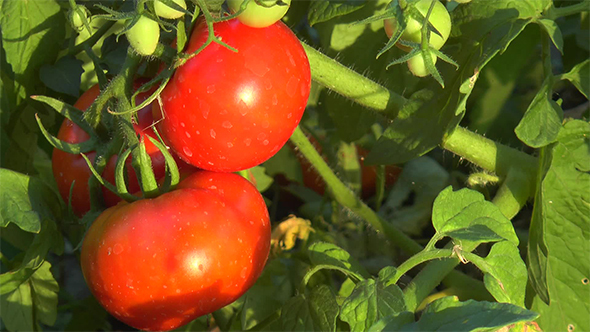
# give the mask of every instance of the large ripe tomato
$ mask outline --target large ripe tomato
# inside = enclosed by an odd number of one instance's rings
[[[216,43],[211,44],[177,70],[161,95],[161,109],[154,106],[154,117],[162,116],[158,126],[160,132],[171,148],[185,161],[200,168],[215,171],[238,171],[258,165],[273,156],[286,142],[300,121],[305,108],[310,90],[310,71],[308,59],[302,46],[297,38],[287,26],[279,22],[265,28],[251,28],[234,19],[214,24],[215,34],[238,51],[234,52]],[[186,53],[194,52],[207,40],[208,31],[205,21],[201,20],[194,28]]]
[[[71,187],[74,182],[71,198],[71,204],[75,214],[81,216],[90,210],[90,203],[88,187],[88,181],[93,175],[81,155],[70,154],[55,148],[52,157],[53,174],[60,193],[64,201],[68,202]],[[62,124],[58,133],[57,138],[69,143],[79,143],[89,139],[89,135],[67,118]],[[148,135],[156,137],[152,129],[153,121],[151,104],[137,113],[138,123],[134,124],[135,131],[141,136]],[[145,141],[147,153],[151,156],[154,173],[157,179],[165,177],[165,160],[160,151],[146,138]],[[92,104],[100,92],[99,85],[94,85],[81,96],[73,106],[84,111]],[[139,191],[140,187],[135,172],[131,166],[131,159],[127,159],[127,166],[129,183],[128,188],[131,193]],[[114,183],[115,176],[116,156],[113,156],[109,161],[102,175],[107,181]],[[104,201],[107,206],[113,206],[121,199],[107,189],[103,188]],[[150,91],[139,95],[135,102],[140,103],[149,96]],[[193,168],[179,161],[178,166],[182,169]],[[87,156],[90,160],[94,160],[96,152],[88,152]],[[136,87],[140,86],[142,81],[137,81]]]
[[[268,212],[263,198],[252,184],[237,174],[200,171],[184,179],[176,190],[153,199],[146,199],[128,204],[124,202],[103,212],[91,226],[84,240],[81,255],[82,271],[92,292],[99,302],[116,318],[135,328],[146,330],[170,330],[185,324],[198,317],[212,312],[236,300],[256,281],[263,269],[269,253],[270,239],[270,224]]]

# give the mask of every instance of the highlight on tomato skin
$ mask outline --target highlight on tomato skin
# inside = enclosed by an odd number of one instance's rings
[[[123,202],[104,211],[90,227],[83,243],[81,255],[81,266],[86,281],[92,293],[103,307],[117,319],[135,328],[152,331],[170,330],[186,324],[198,317],[212,312],[236,300],[250,288],[260,275],[268,258],[270,245],[270,222],[264,199],[252,184],[237,174],[199,171],[184,179],[176,190],[152,199],[146,199],[130,203]]]
[[[157,128],[167,143],[185,162],[200,168],[214,171],[231,172],[247,169],[264,162],[276,153],[287,141],[300,121],[306,106],[311,86],[311,75],[307,56],[299,40],[289,28],[280,21],[265,28],[254,28],[246,26],[236,19],[214,24],[215,34],[229,45],[240,51],[234,52],[216,43],[212,43],[178,69],[161,94],[161,104],[154,108],[154,118],[161,118]],[[206,42],[208,33],[205,21],[201,20],[195,25],[186,52],[193,52]]]

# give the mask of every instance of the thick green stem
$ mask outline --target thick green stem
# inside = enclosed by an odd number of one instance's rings
[[[406,99],[382,86],[366,77],[361,75],[341,64],[337,61],[326,56],[305,43],[302,43],[308,57],[310,64],[312,77],[314,81],[327,88],[334,91],[351,100],[359,104],[367,107],[373,110],[385,113],[389,118],[395,118],[399,110],[404,104]]]
[[[402,232],[383,220],[359,198],[336,176],[332,170],[316,150],[298,126],[291,137],[291,140],[305,157],[316,169],[331,190],[337,202],[349,209],[364,219],[374,228],[379,232],[384,233],[389,240],[395,245],[401,248],[409,254],[414,254],[420,252],[423,247]]]
[[[457,127],[443,142],[441,146],[445,149],[454,153],[488,171],[494,172],[501,177],[505,177],[513,166],[518,167],[524,172],[530,174],[535,174],[537,162],[536,158],[513,148],[506,146],[477,134],[461,127]]]
[[[534,184],[535,173],[523,173],[519,168],[512,168],[509,171],[505,179],[494,197],[493,202],[508,219],[512,219],[523,207],[531,196],[535,187],[530,184]]]
[[[396,275],[390,280],[392,283],[396,283],[403,275],[418,265],[432,260],[441,259],[452,257],[453,251],[450,249],[436,249],[430,250],[423,251],[411,257],[403,263],[397,267]]]
[[[589,11],[590,5],[590,0],[585,0],[573,5],[561,7],[557,8],[552,6],[549,10],[546,17],[554,20],[558,18],[576,14]]]

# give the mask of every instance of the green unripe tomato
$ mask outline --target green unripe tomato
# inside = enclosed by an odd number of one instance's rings
[[[163,18],[170,19],[176,19],[182,17],[185,13],[172,8],[168,6],[163,2],[158,0],[154,0],[154,8],[156,15]],[[188,8],[186,6],[185,0],[171,0],[176,4],[184,9]]]
[[[85,15],[85,18],[89,18],[88,17],[87,9],[83,6],[79,6],[80,10],[70,9],[68,15],[71,26],[75,31],[79,31],[83,29],[84,25],[84,21],[81,15]],[[82,14],[79,13],[81,12]]]
[[[438,50],[444,45],[450,33],[452,24],[451,21],[450,16],[444,5],[437,0],[421,0],[415,4],[415,8],[423,15],[426,16],[432,1],[436,1],[428,21],[441,33],[442,37],[432,30],[430,33],[430,37],[429,42],[431,46]],[[406,29],[404,31],[400,39],[408,42],[421,43],[421,34],[422,22],[410,17],[407,17]],[[390,37],[396,33],[396,23],[394,18],[384,20],[384,26],[386,34]],[[409,48],[397,43],[396,46],[405,51],[409,51]]]
[[[282,5],[276,4],[277,0],[259,0],[265,6],[258,5],[254,0],[250,0],[245,10],[237,17],[239,21],[248,26],[258,28],[263,28],[271,25],[275,23],[285,15],[289,8],[291,0],[283,0],[281,1],[287,5]],[[244,0],[227,0],[228,6],[233,13],[238,12]]]
[[[127,39],[132,47],[141,55],[151,55],[156,50],[160,35],[160,31],[158,23],[146,16],[142,15],[133,27],[126,32]]]
[[[427,69],[424,60],[422,53],[417,55],[409,59],[407,62],[408,67],[414,76],[420,77],[424,77],[429,75],[430,74]],[[437,58],[436,56],[432,56],[433,64],[436,64]]]

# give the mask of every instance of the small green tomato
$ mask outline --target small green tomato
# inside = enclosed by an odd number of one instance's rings
[[[84,22],[82,16],[83,14],[87,20],[88,19],[87,10],[84,6],[80,6],[79,5],[78,10],[72,9],[71,8],[68,14],[71,27],[76,31],[81,31],[84,27]]]
[[[160,0],[154,0],[154,8],[156,15],[163,18],[170,19],[176,19],[182,17],[184,14],[184,12],[179,11],[168,6]],[[187,8],[186,4],[184,0],[171,0],[176,4],[185,9]]]
[[[146,16],[142,15],[133,27],[125,33],[131,46],[141,55],[151,55],[155,50],[159,41],[160,31],[158,23]]]
[[[262,28],[269,26],[275,23],[285,15],[289,8],[291,0],[282,0],[282,4],[277,4],[278,0],[259,0],[259,2],[263,4],[263,6],[259,5],[254,0],[250,0],[246,8],[237,18],[244,24],[251,27]],[[227,3],[233,14],[239,11],[242,4],[245,0],[227,0]]]
[[[407,62],[408,67],[414,76],[420,77],[424,77],[429,75],[428,69],[426,67],[422,53],[417,55],[409,59]],[[437,58],[438,57],[430,55],[433,61],[433,64],[436,64]]]
[[[415,8],[423,15],[426,16],[432,1],[436,1],[428,21],[441,33],[442,37],[435,32],[431,31],[429,43],[433,47],[438,50],[444,45],[450,34],[452,23],[448,12],[444,5],[437,0],[421,0],[415,4]],[[410,17],[407,17],[406,27],[400,39],[408,42],[421,43],[421,34],[422,22]],[[384,26],[386,34],[390,37],[395,34],[396,29],[395,18],[384,20]],[[411,50],[407,47],[397,43],[396,46],[403,50],[407,51]]]

